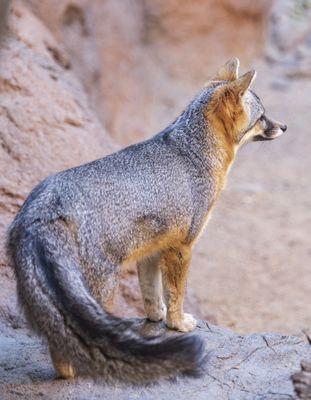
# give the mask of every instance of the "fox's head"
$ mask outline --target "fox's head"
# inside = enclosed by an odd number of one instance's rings
[[[223,134],[227,141],[236,147],[250,141],[257,141],[270,140],[280,136],[287,128],[287,126],[271,119],[266,116],[265,110],[259,98],[250,88],[250,87],[256,76],[256,71],[252,70],[239,77],[238,75],[239,61],[236,57],[226,63],[218,72],[215,77],[206,83],[206,90],[210,93],[208,103],[206,109],[206,116],[215,129]]]

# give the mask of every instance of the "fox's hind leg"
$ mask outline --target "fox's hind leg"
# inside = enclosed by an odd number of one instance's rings
[[[196,327],[197,323],[195,319],[191,314],[187,314],[183,312],[183,305],[189,266],[191,255],[191,249],[187,246],[181,246],[178,248],[170,248],[164,252],[163,263],[161,264],[163,277],[164,291],[167,308],[167,318],[166,323],[169,328],[178,330],[184,332],[192,331]]]
[[[137,263],[139,280],[144,303],[144,307],[148,318],[152,321],[159,321],[165,319],[166,315],[166,307],[163,301],[162,293],[163,291],[160,263],[160,256],[156,254],[142,260]]]
[[[80,257],[81,255],[80,263],[83,269],[83,273],[92,294],[100,305],[107,311],[111,311],[113,309],[115,293],[120,277],[120,266],[116,263],[112,262],[101,250],[96,244],[88,242],[83,249],[80,249]]]

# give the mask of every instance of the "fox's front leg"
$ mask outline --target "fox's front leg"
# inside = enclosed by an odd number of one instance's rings
[[[166,323],[169,328],[178,330],[184,332],[188,332],[194,330],[197,324],[197,322],[191,314],[187,314],[183,312],[183,305],[189,266],[191,257],[191,249],[187,246],[181,246],[178,248],[171,248],[165,251],[162,266],[162,272],[165,298],[167,307],[167,314]]]
[[[160,257],[157,253],[140,261],[139,261],[137,265],[138,269],[138,275],[143,299],[144,303],[144,307],[148,318],[152,321],[156,322],[165,319],[166,315],[166,307],[163,301],[163,290],[161,273],[160,264]]]

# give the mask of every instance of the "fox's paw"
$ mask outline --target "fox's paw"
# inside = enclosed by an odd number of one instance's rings
[[[64,360],[62,356],[58,355],[60,354],[52,351],[51,352],[51,356],[53,364],[57,372],[59,377],[65,379],[71,379],[75,377],[76,376],[76,372],[71,363]]]
[[[154,322],[159,322],[157,321],[165,320],[166,316],[167,308],[166,310],[166,306],[163,302],[158,306],[154,306],[156,305],[150,306],[146,310],[147,315],[148,319]]]
[[[58,364],[57,366],[57,370],[60,378],[65,379],[70,379],[75,378],[76,374],[74,369],[71,364],[67,363],[69,364],[62,363],[64,364]]]
[[[183,319],[180,321],[176,321],[168,319],[166,323],[169,328],[172,329],[177,330],[181,332],[188,332],[192,331],[196,328],[197,324],[197,322],[195,318],[190,314],[184,313],[183,315]]]

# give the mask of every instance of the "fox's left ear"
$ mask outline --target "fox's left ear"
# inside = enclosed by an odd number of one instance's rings
[[[222,80],[233,81],[237,79],[238,79],[238,72],[240,63],[238,58],[235,57],[231,59],[219,69],[217,73],[213,78],[212,80],[215,81]]]
[[[229,83],[230,89],[234,91],[239,97],[242,97],[249,88],[254,80],[256,76],[256,72],[255,70],[251,70],[243,75],[238,79],[234,81]]]

